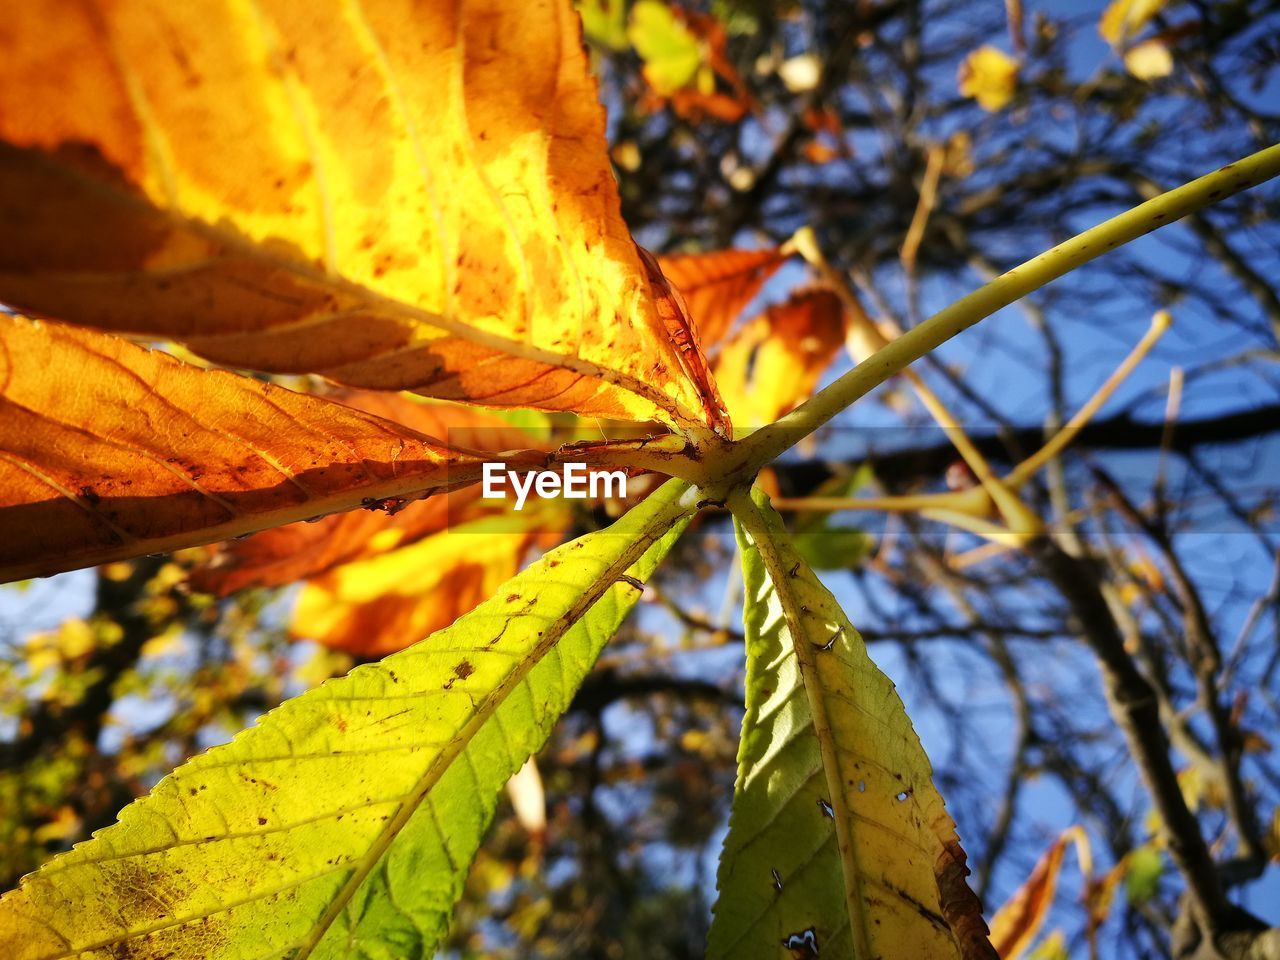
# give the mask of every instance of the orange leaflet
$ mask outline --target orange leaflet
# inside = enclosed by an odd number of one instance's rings
[[[338,0],[263,0],[253,5],[31,0],[5,12],[0,36],[0,299],[34,314],[181,341],[211,361],[268,371],[319,373],[348,385],[415,392],[492,406],[522,406],[692,427],[713,425],[714,399],[669,337],[625,223],[605,148],[604,117],[570,0],[468,0],[407,6],[394,0],[366,0],[356,9]]]
[[[1015,960],[1029,947],[1052,905],[1063,858],[1068,842],[1075,840],[1080,849],[1082,864],[1088,860],[1087,837],[1079,826],[1064,831],[1047,850],[1024,883],[995,914],[990,923],[990,940],[1003,960]]]
[[[15,317],[0,317],[0,582],[207,543],[306,518],[358,507],[365,501],[398,501],[476,481],[483,461],[479,454],[455,453],[421,433],[330,401],[226,372],[202,370],[110,335]]]
[[[748,103],[726,94],[717,92],[707,93],[694,89],[681,89],[674,92],[670,98],[671,105],[677,114],[696,123],[708,116],[726,123],[733,123],[743,119],[748,109]]]
[[[699,334],[700,342],[708,349],[719,345],[743,309],[760,291],[764,284],[777,270],[786,257],[778,248],[754,251],[730,249],[699,254],[666,256],[657,258],[663,273],[684,297]]]
[[[471,485],[442,497],[409,503],[396,511],[358,510],[263,531],[249,538],[222,543],[210,564],[194,571],[190,580],[196,589],[224,596],[241,588],[280,586],[323,572],[341,564],[394,550],[475,515],[480,486]],[[351,391],[334,395],[331,399],[398,423],[457,448],[496,452],[533,446],[532,437],[490,413],[444,403],[421,403],[399,394]]]
[[[786,303],[769,307],[766,313],[738,330],[725,344],[715,361],[715,374],[732,417],[739,426],[758,427],[772,422],[811,396],[821,376],[839,352],[844,341],[845,315],[839,296],[823,287],[796,292]]]
[[[516,574],[529,550],[538,542],[547,547],[560,539],[557,532],[486,530],[482,521],[438,533],[393,552],[349,562],[305,582],[289,630],[294,637],[313,639],[326,646],[374,659],[408,646],[450,624],[493,594],[502,584]]]
[[[697,385],[702,396],[707,423],[724,436],[731,436],[732,430],[728,415],[700,345],[698,329],[691,320],[688,308],[683,298],[665,277],[655,257],[648,251],[636,245],[649,279],[654,303],[671,342],[677,349],[687,376]]]

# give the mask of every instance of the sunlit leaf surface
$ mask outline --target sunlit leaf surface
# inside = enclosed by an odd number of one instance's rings
[[[674,541],[686,512],[683,486],[675,481],[607,530],[587,535],[545,556],[471,614],[415,646],[291,700],[232,741],[185,764],[121,814],[120,822],[47,865],[0,901],[0,955],[17,960],[49,960],[74,956],[209,960],[214,958],[391,957],[431,955],[504,784],[541,745],[603,646],[640,594],[639,588]]]
[[[598,416],[707,425],[722,420],[711,395],[686,373],[690,355],[672,342],[657,313],[652,286],[621,217],[604,137],[604,113],[582,49],[580,23],[568,0],[470,0],[455,4],[336,0],[184,3],[32,0],[5,12],[0,33],[0,300],[44,316],[181,340],[203,356],[230,365],[271,371],[318,372],[350,385],[415,391],[496,406],[529,406]]]
[[[59,324],[0,315],[0,582],[210,542],[387,498],[407,498],[478,479],[482,455],[450,452],[443,444],[413,430],[339,404],[227,372],[203,370],[113,336]]]
[[[764,543],[738,529],[744,568],[747,694],[733,809],[718,876],[719,895],[707,950],[709,958],[776,958],[790,951],[798,957],[995,959],[977,901],[965,883],[965,857],[952,822],[931,779],[931,767],[891,682],[877,669],[838,604],[791,547],[781,523],[762,493],[756,495],[754,528],[768,535]]]

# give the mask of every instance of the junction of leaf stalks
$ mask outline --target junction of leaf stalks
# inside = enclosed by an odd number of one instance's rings
[[[679,434],[674,433],[622,440],[580,441],[564,444],[546,456],[546,466],[579,461],[593,467],[622,468],[637,472],[650,472],[685,480],[714,500],[724,499],[734,487],[749,486],[761,466],[753,463],[751,445],[726,439],[709,429],[691,429]]]
[[[547,456],[547,464],[572,461],[658,473],[686,480],[699,490],[701,503],[720,504],[736,489],[748,487],[760,469],[874,388],[941,343],[999,309],[1099,255],[1178,217],[1280,172],[1280,144],[1156,198],[1099,225],[1009,271],[916,326],[890,340],[862,362],[776,422],[737,441],[725,439],[709,427],[686,428],[683,432],[628,440],[606,440],[567,445]],[[1066,445],[1169,326],[1168,313],[1159,311],[1149,331],[1110,378],[1062,431],[1006,478],[997,477],[961,430],[961,453],[980,481],[980,490],[931,495],[902,506],[966,528],[996,542],[1019,546],[1043,533],[1042,520],[1017,496],[1016,489]],[[937,398],[924,391],[921,398],[940,423],[954,429],[959,425]],[[809,235],[801,233],[794,240],[802,253]],[[992,525],[986,518],[998,513],[1004,524]],[[823,266],[819,252],[808,251]]]

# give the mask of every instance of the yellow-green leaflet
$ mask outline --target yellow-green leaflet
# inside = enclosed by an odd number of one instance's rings
[[[491,818],[500,787],[544,741],[603,647],[638,597],[637,583],[650,575],[687,521],[686,485],[674,480],[609,528],[580,538],[547,554],[470,614],[412,647],[289,701],[230,742],[186,763],[122,813],[120,821],[28,877],[19,889],[0,899],[0,956],[13,960],[68,957],[266,960],[273,957],[392,958],[429,956],[439,941],[473,855]]]
[[[995,960],[976,899],[963,880],[967,871],[955,828],[931,779],[931,768],[891,681],[869,660],[864,643],[836,602],[793,548],[780,521],[761,492],[752,501],[741,495],[732,500],[744,568],[744,618],[747,662],[746,707],[732,815],[718,875],[719,897],[709,938],[708,958],[745,960],[816,956],[858,960],[925,958],[932,960]]]

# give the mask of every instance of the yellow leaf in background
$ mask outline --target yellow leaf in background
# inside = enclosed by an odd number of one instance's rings
[[[299,682],[309,689],[331,678],[349,672],[353,665],[353,657],[342,652],[318,646],[310,656],[296,668],[295,675]]]
[[[1102,37],[1114,47],[1124,46],[1129,38],[1137,34],[1166,4],[1167,0],[1112,0],[1101,16],[1098,29]]]
[[[180,622],[174,622],[167,629],[145,641],[141,649],[142,656],[146,658],[161,657],[181,650],[184,636],[184,631]]]
[[[1028,955],[1027,960],[1070,960],[1065,936],[1062,930],[1054,930],[1042,941],[1032,953]]]
[[[33,839],[40,843],[47,843],[75,836],[81,832],[82,826],[80,818],[70,806],[64,806],[59,809],[55,818],[39,827],[33,833]]]
[[[974,98],[984,110],[995,112],[1004,108],[1012,98],[1017,86],[1020,62],[994,46],[984,45],[969,54],[961,64],[958,71],[959,92],[964,96]]]
[[[1125,66],[1129,73],[1138,79],[1151,80],[1167,76],[1172,73],[1174,64],[1171,53],[1167,45],[1160,38],[1151,38],[1128,48],[1123,57]]]
[[[24,662],[27,669],[32,675],[38,675],[47,670],[57,670],[62,666],[63,661],[55,646],[49,642],[52,638],[49,634],[34,635],[28,639],[24,653]]]
[[[1213,809],[1222,809],[1226,801],[1226,795],[1222,783],[1214,774],[1207,775],[1200,765],[1192,765],[1177,772],[1177,780],[1187,806],[1195,813],[1205,807]]]
[[[401,649],[450,624],[493,594],[499,585],[514,576],[538,535],[533,531],[495,530],[493,521],[482,520],[448,529],[393,552],[345,564],[307,581],[299,596],[289,631],[295,638],[312,639],[326,646],[372,659]]]
[[[714,404],[686,374],[690,353],[673,343],[658,313],[652,283],[625,224],[607,154],[605,118],[570,0],[409,4],[395,0],[270,0],[241,4],[29,0],[6,7],[0,37],[0,300],[37,315],[177,341],[218,364],[284,373],[317,373],[352,386],[401,390],[498,407],[527,407],[689,426],[723,426]]]
[[[68,660],[75,659],[88,653],[97,646],[97,640],[92,626],[84,620],[79,618],[72,618],[62,623],[58,629],[56,634],[59,651],[63,658]]]

